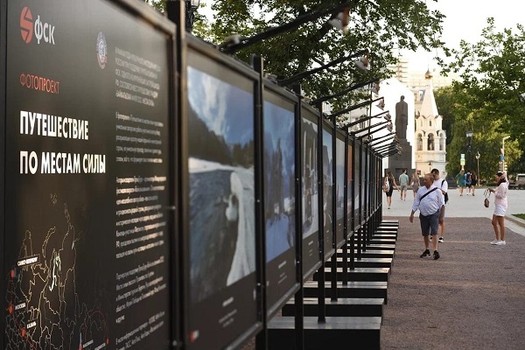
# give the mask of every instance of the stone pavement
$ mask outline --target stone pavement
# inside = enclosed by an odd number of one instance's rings
[[[451,189],[448,191],[449,197],[449,201],[446,206],[446,217],[471,218],[492,218],[494,207],[494,193],[490,197],[491,206],[488,208],[483,207],[484,192],[485,188],[477,188],[474,196],[464,194],[460,197],[458,189]],[[506,222],[507,228],[512,230],[517,233],[525,236],[525,221],[512,216],[513,213],[525,214],[525,190],[509,190],[508,195],[509,207],[507,213]],[[409,217],[413,200],[413,192],[409,189],[406,201],[400,201],[400,191],[394,191],[392,198],[392,204],[391,209],[387,209],[386,198],[383,194],[383,218],[396,217]],[[492,232],[492,226],[490,225],[486,228]]]
[[[430,258],[418,258],[424,248],[418,219],[412,224],[408,221],[413,196],[405,202],[399,201],[399,193],[394,192],[392,209],[383,211],[385,219],[396,217],[400,223],[396,251],[388,286],[388,304],[384,306],[383,326],[381,330],[381,346],[382,350],[401,349],[447,349],[486,349],[494,350],[525,349],[525,223],[521,220],[511,221],[507,219],[506,246],[495,246],[488,244],[494,237],[490,220],[494,207],[486,208],[482,206],[483,191],[478,191],[475,197],[464,195],[460,197],[456,190],[450,190],[450,200],[447,205],[445,242],[438,247],[442,258],[435,261]],[[514,190],[509,192],[509,213],[525,213],[525,191]]]

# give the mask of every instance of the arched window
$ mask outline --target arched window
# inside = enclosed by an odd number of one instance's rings
[[[417,149],[418,151],[422,151],[423,149],[423,142],[422,135],[420,134],[418,134],[417,139]]]
[[[445,146],[445,137],[444,133],[442,133],[439,142],[440,140],[439,145],[439,150],[442,151],[444,150]]]
[[[432,120],[429,120],[429,126],[432,127]]]
[[[427,139],[428,145],[428,149],[429,151],[433,151],[434,149],[434,136],[433,134],[429,134],[428,137],[428,141]]]

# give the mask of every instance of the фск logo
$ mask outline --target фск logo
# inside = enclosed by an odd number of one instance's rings
[[[32,39],[33,33],[33,17],[31,11],[28,7],[24,7],[22,10],[20,17],[20,26],[22,38],[26,43],[30,43]]]
[[[28,44],[32,42],[33,36],[36,38],[38,44],[42,42],[50,44],[55,45],[54,34],[55,26],[47,22],[43,22],[38,14],[35,21],[30,8],[26,6],[22,10],[20,16],[20,25],[21,35],[24,42]]]

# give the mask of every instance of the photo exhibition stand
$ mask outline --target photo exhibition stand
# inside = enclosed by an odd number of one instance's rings
[[[186,32],[186,4],[190,1],[167,1],[167,17],[137,0],[74,0],[24,1],[6,0],[0,6],[0,133],[5,142],[0,143],[1,232],[0,288],[3,292],[0,344],[3,349],[35,348],[94,349],[240,349],[255,342],[255,349],[342,349],[354,344],[369,349],[379,349],[382,307],[387,301],[387,286],[399,223],[383,220],[381,180],[384,154],[372,147],[370,126],[356,130],[339,126],[335,114],[327,114],[321,102],[311,103],[303,96],[300,80],[319,71],[308,71],[281,82],[269,79],[262,58],[254,56],[249,65],[231,55],[241,46],[214,46]],[[285,29],[343,10],[350,2],[341,2],[331,7],[323,4]],[[370,90],[370,82],[364,81],[347,88]],[[355,105],[363,107],[377,100],[371,96]],[[366,49],[345,58],[359,57]]]

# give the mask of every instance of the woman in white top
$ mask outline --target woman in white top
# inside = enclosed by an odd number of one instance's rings
[[[508,206],[507,195],[508,187],[508,183],[504,173],[498,172],[496,175],[497,185],[496,189],[489,189],[490,192],[495,194],[495,202],[494,200],[495,207],[492,219],[492,223],[495,233],[496,239],[491,242],[491,244],[496,245],[506,245],[505,236],[505,216]]]

